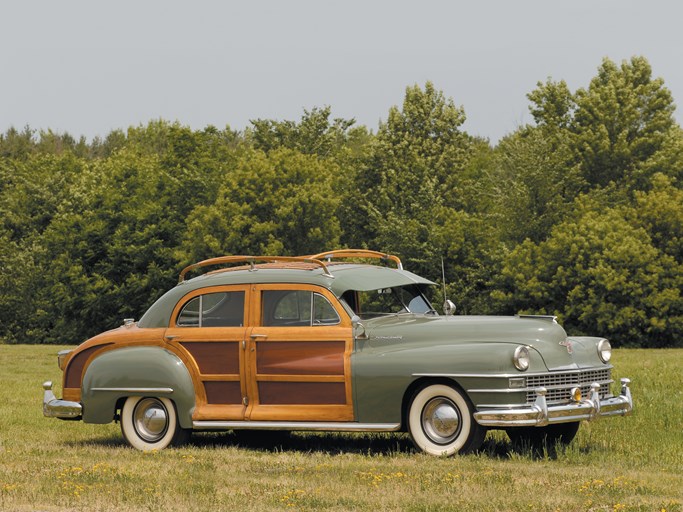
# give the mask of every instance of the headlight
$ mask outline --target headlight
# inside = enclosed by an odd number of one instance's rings
[[[529,351],[526,346],[520,346],[515,349],[513,356],[513,362],[516,368],[521,371],[526,371],[529,367],[530,362]]]
[[[603,363],[607,363],[611,358],[612,349],[610,342],[606,339],[602,339],[597,343],[597,348],[598,354]]]

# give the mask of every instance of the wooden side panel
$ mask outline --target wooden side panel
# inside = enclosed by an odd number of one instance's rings
[[[350,405],[338,405],[324,404],[322,405],[260,405],[252,410],[249,415],[249,419],[255,421],[309,421],[313,422],[328,421],[334,422],[343,421],[353,421],[353,407]]]
[[[274,374],[279,375],[344,375],[344,361],[345,341],[341,341],[273,342],[257,342],[257,374],[262,375]]]
[[[204,405],[196,408],[192,419],[196,421],[227,420],[240,420],[244,419],[244,412],[245,408],[242,404],[238,405]]]
[[[260,403],[264,405],[321,405],[325,404],[342,405],[346,404],[345,386],[343,382],[258,382]]]
[[[238,342],[181,342],[180,344],[190,353],[195,360],[201,374],[228,375],[234,375],[239,374],[239,346]]]
[[[203,384],[206,392],[207,402],[208,404],[231,405],[240,405],[242,402],[242,395],[239,381],[204,381]]]
[[[84,367],[89,358],[96,352],[110,345],[110,343],[98,345],[86,349],[75,355],[69,363],[66,372],[64,384],[64,388],[77,388],[80,390]]]

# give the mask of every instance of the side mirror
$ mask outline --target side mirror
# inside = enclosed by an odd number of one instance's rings
[[[353,328],[353,332],[354,338],[359,339],[367,339],[367,334],[366,334],[364,325],[362,324],[358,315],[353,315],[351,319],[352,324]]]
[[[445,315],[450,316],[454,314],[456,309],[456,307],[454,303],[450,300],[446,300],[443,305],[443,310]]]

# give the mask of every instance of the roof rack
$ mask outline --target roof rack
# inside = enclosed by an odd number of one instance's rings
[[[316,258],[307,256],[298,257],[278,256],[223,256],[204,260],[186,267],[181,271],[178,283],[184,282],[185,276],[189,271],[206,266],[218,265],[230,263],[247,262],[251,264],[251,270],[255,270],[255,261],[268,262],[298,262],[314,264],[320,266],[323,270],[323,275],[330,278],[334,277],[329,271],[326,264]]]
[[[317,260],[321,260],[325,259],[329,262],[333,259],[358,258],[372,258],[379,259],[384,263],[391,261],[395,262],[399,270],[403,270],[402,262],[397,256],[376,251],[360,249],[344,249],[325,252],[309,256],[307,257]]]

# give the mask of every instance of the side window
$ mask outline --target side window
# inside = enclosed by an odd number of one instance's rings
[[[325,297],[316,293],[314,295],[313,304],[314,308],[313,321],[314,325],[335,325],[340,323],[340,319],[335,309]]]
[[[339,316],[333,307],[325,297],[319,294],[303,290],[265,290],[262,296],[262,326],[300,326],[323,325],[334,325],[340,322]]]
[[[200,327],[200,315],[199,313],[201,305],[201,296],[192,299],[184,306],[179,315],[176,324],[177,326],[190,327]]]
[[[243,325],[244,311],[244,292],[240,291],[203,294],[188,301],[179,314],[176,325],[180,327],[238,327]]]

